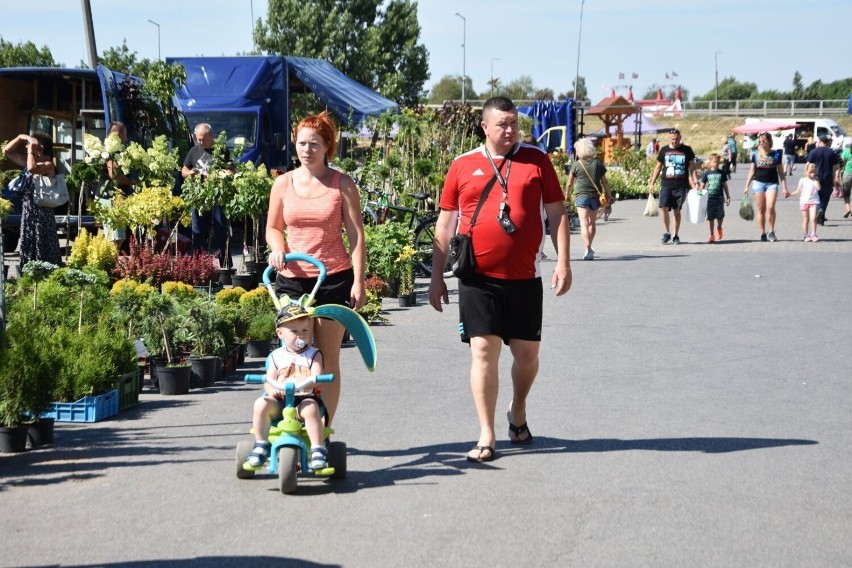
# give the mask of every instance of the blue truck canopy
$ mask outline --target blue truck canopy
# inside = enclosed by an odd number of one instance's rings
[[[288,85],[284,80],[295,79],[311,91],[344,123],[351,118],[357,125],[367,116],[380,114],[390,109],[398,110],[398,105],[365,86],[349,78],[326,61],[301,57],[257,56],[237,57],[187,57],[167,58],[167,62],[180,62],[187,70],[187,83],[176,93],[183,111],[215,107],[236,109],[255,107],[258,100],[268,98],[270,90],[288,92]]]
[[[354,123],[359,124],[367,117],[381,114],[388,110],[398,110],[398,105],[392,101],[383,97],[369,88],[349,78],[329,63],[322,60],[291,56],[284,57],[290,66],[290,75],[297,79],[316,95],[327,107],[345,123],[349,121],[350,111]]]

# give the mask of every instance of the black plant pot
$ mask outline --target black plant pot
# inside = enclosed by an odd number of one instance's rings
[[[232,268],[221,268],[219,276],[219,284],[224,285],[231,285],[232,281],[232,276],[233,272],[234,272]]]
[[[398,279],[395,279],[387,282],[388,286],[388,294],[387,294],[389,298],[398,298],[399,287],[400,283]]]
[[[412,307],[416,305],[416,296],[415,292],[410,294],[402,295],[398,296],[399,307]]]
[[[214,376],[214,380],[217,381],[221,380],[223,377],[223,371],[224,363],[223,359],[217,356],[215,358],[214,369],[215,367]]]
[[[256,287],[256,283],[255,274],[233,274],[231,277],[231,282],[234,287],[241,287],[248,291],[253,289]]]
[[[216,357],[212,356],[207,356],[203,357],[190,357],[190,388],[199,388],[214,385],[216,378]]]
[[[0,427],[0,453],[19,453],[25,451],[28,438],[29,428],[29,424],[22,424],[12,427]]]
[[[271,344],[269,340],[249,340],[246,345],[246,357],[260,358],[269,356]]]
[[[238,349],[237,364],[242,366],[245,362],[246,354],[246,349],[247,345],[245,343],[241,343],[237,345]]]
[[[190,375],[191,367],[187,365],[172,367],[164,365],[157,367],[157,375],[159,386],[160,394],[165,395],[179,395],[188,393],[190,385]]]
[[[55,420],[52,418],[42,418],[29,424],[28,429],[28,439],[31,447],[36,448],[44,445],[53,444],[54,438],[54,432]]]

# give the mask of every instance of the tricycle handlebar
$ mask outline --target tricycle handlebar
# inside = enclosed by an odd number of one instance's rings
[[[324,263],[313,257],[303,253],[291,252],[284,255],[284,262],[301,261],[310,263],[317,267],[319,271],[318,283],[323,282],[326,276],[326,269]],[[264,286],[270,285],[272,276],[276,270],[271,266],[267,266],[263,273],[262,280]]]

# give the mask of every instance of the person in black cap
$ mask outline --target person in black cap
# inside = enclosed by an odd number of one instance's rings
[[[265,379],[282,385],[290,378],[303,378],[324,373],[322,353],[313,344],[313,320],[308,312],[300,305],[288,304],[277,313],[276,334],[283,344],[271,353]],[[327,467],[328,454],[324,442],[324,418],[326,414],[318,388],[309,391],[296,393],[297,417],[304,422],[311,444],[309,468],[315,470]],[[268,437],[272,421],[281,416],[284,392],[277,389],[272,389],[272,394],[264,394],[255,401],[253,413],[253,426],[256,442],[245,460],[253,468],[261,468],[268,458],[271,446]]]
[[[671,129],[670,134],[670,143],[662,148],[657,157],[657,163],[649,184],[649,195],[653,195],[657,179],[662,174],[659,202],[664,229],[661,241],[664,245],[668,243],[680,244],[679,231],[681,220],[681,209],[690,188],[697,187],[697,176],[694,163],[695,155],[690,146],[681,143],[681,132],[677,129]],[[671,234],[669,213],[670,209],[673,213],[674,219],[674,235]]]

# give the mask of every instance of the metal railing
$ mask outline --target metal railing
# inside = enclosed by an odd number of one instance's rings
[[[849,110],[849,99],[833,99],[831,100],[730,100],[708,101],[683,101],[681,115],[686,116],[762,117],[825,116],[847,114]],[[486,100],[467,100],[473,109],[481,109]],[[529,100],[518,100],[513,102],[518,106],[526,106],[536,102]],[[427,104],[428,108],[442,108],[442,104]],[[588,108],[593,106],[589,101],[585,101],[583,107]],[[461,104],[460,100],[450,102]],[[653,112],[645,108],[646,113]]]

